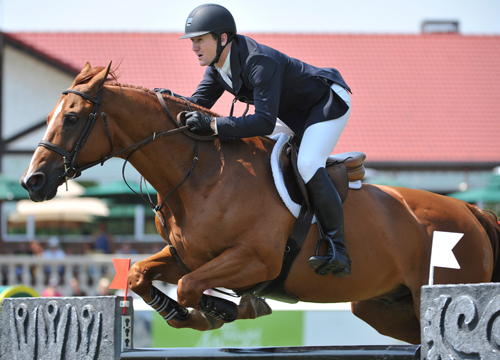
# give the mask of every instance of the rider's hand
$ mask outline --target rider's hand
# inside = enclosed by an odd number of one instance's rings
[[[188,112],[185,116],[186,120],[186,125],[190,127],[189,129],[194,132],[199,131],[212,131],[211,124],[214,118],[197,111],[192,112]]]

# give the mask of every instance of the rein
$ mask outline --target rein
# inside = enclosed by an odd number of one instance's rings
[[[205,136],[196,135],[188,131],[190,126],[183,125],[175,119],[164,100],[161,92],[156,92],[157,97],[168,118],[172,121],[177,128],[157,133],[124,149],[113,153],[114,147],[111,134],[108,126],[106,114],[102,111],[101,113],[111,147],[110,152],[106,155],[102,155],[101,160],[93,162],[81,167],[77,166],[76,159],[80,151],[85,144],[97,120],[102,97],[103,87],[100,88],[96,99],[82,92],[76,90],[70,89],[63,91],[62,94],[72,93],[80,96],[94,104],[91,112],[88,117],[86,124],[73,150],[69,152],[60,146],[52,143],[46,140],[41,140],[38,145],[61,154],[64,161],[64,172],[59,176],[65,178],[66,188],[68,185],[68,179],[74,179],[80,176],[83,171],[98,164],[102,165],[108,160],[120,154],[133,149],[131,153],[126,157],[122,172],[123,179],[129,188],[146,202],[156,214],[162,224],[169,248],[172,254],[186,273],[191,272],[180,258],[176,249],[171,242],[166,225],[166,220],[164,215],[162,209],[168,198],[176,192],[192,174],[198,159],[198,140],[205,141],[211,140],[217,137],[217,135]],[[151,143],[157,139],[166,136],[176,134],[181,132],[195,140],[194,158],[191,166],[188,172],[177,186],[176,186],[164,197],[159,205],[154,205],[148,193],[148,199],[142,193],[142,183],[141,186],[141,195],[134,191],[127,182],[125,176],[125,168],[131,155],[141,148]],[[185,98],[181,98],[186,101],[189,110],[192,110],[189,103]],[[73,171],[73,175],[69,176],[71,171]]]

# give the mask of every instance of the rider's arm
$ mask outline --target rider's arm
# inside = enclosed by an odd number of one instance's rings
[[[282,68],[278,62],[268,56],[262,55],[255,55],[248,58],[248,65],[246,71],[246,75],[254,88],[253,93],[254,99],[255,113],[251,115],[247,115],[243,117],[216,117],[217,132],[221,141],[257,136],[262,136],[271,134],[275,128],[280,100],[283,72]]]

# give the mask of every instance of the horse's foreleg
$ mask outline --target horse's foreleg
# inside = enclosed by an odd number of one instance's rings
[[[182,277],[184,273],[177,262],[172,256],[168,247],[165,247],[163,250],[152,256],[146,259],[133,264],[128,274],[128,283],[130,289],[141,297],[147,302],[151,301],[151,288],[154,280],[158,280],[173,284],[177,284],[178,280]]]
[[[271,307],[266,303],[264,299],[248,294],[244,294],[240,300],[239,305],[237,305],[238,313],[237,320],[248,319],[254,319],[258,317],[268,315],[272,313]],[[224,322],[209,315],[195,309],[191,309],[190,314],[189,321],[177,321],[174,319],[168,322],[172,327],[181,328],[189,327],[198,330],[211,330],[221,328]]]
[[[166,319],[172,318],[168,322],[172,327],[179,328],[192,328],[198,330],[207,330],[219,328],[223,325],[222,321],[210,318],[196,310],[189,312],[186,319],[182,321],[177,320],[178,316],[172,312],[176,303],[173,299],[171,299],[153,286],[153,280],[159,280],[169,283],[176,284],[180,277],[184,274],[177,262],[172,256],[168,247],[165,247],[162,251],[142,261],[135,263],[131,268],[128,275],[128,280],[129,288],[160,313],[160,315]]]
[[[238,306],[237,304],[238,313],[237,320],[248,319],[254,319],[258,317],[268,315],[272,313],[271,307],[266,303],[264,299],[248,294],[244,294],[241,298]],[[195,309],[191,309],[190,314],[189,321],[184,321],[184,322],[173,320],[168,322],[172,327],[181,328],[189,327],[198,330],[211,330],[220,328],[225,322],[215,318],[201,311]]]
[[[249,287],[257,283],[274,278],[279,274],[281,264],[274,261],[266,262],[262,260],[266,257],[247,250],[234,247],[225,251],[217,257],[213,259],[199,268],[184,276],[178,281],[177,297],[179,302],[182,306],[200,309],[200,301],[205,290],[218,287],[230,289],[239,289]],[[267,254],[267,257],[273,260],[276,258]]]

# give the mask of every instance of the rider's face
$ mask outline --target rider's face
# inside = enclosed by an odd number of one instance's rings
[[[200,66],[206,66],[211,64],[214,59],[216,55],[217,49],[217,41],[213,37],[211,33],[197,37],[191,38],[192,44],[192,49],[195,53],[197,55]]]

